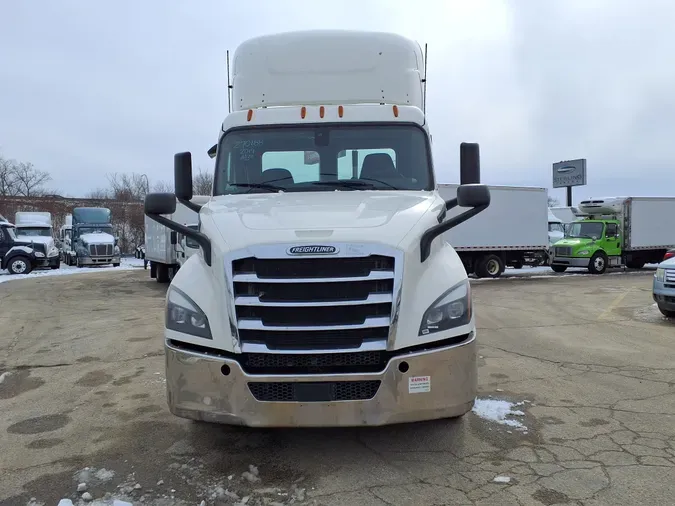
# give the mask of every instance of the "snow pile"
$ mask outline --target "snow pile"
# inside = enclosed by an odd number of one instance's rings
[[[68,266],[62,263],[59,269],[37,269],[28,274],[11,275],[5,270],[0,270],[0,283],[17,280],[28,279],[32,279],[36,277],[51,276],[58,276],[78,274],[94,272],[128,270],[135,269],[143,267],[143,260],[141,259],[122,257],[120,267],[113,267],[112,265],[76,268],[75,266]]]
[[[513,403],[505,400],[485,399],[476,398],[472,411],[481,418],[504,425],[515,428],[524,430],[528,429],[521,422],[507,417],[518,416],[524,416],[525,412],[518,410],[514,410],[515,407],[523,405],[525,402]]]

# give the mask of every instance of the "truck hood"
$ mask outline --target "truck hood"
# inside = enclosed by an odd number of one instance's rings
[[[114,238],[112,235],[105,233],[88,233],[80,235],[80,238],[84,244],[114,244]]]
[[[219,196],[212,199],[202,210],[203,218],[210,217],[230,249],[237,249],[255,243],[312,240],[380,242],[396,246],[429,209],[435,199],[434,192],[406,191],[334,191],[336,192],[276,193]]]
[[[25,245],[29,245],[31,243],[36,243],[44,244],[48,248],[54,246],[54,241],[52,237],[40,236],[35,236],[17,235],[17,242]]]
[[[592,243],[594,239],[586,238],[564,238],[553,244],[556,246],[566,246],[575,247]]]

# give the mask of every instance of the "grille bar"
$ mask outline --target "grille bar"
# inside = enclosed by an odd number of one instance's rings
[[[675,269],[666,269],[665,272],[665,281],[671,282],[675,282]]]
[[[236,306],[258,306],[281,307],[304,307],[347,306],[373,304],[392,303],[393,299],[392,294],[384,294],[370,293],[366,299],[360,300],[321,300],[317,301],[293,302],[266,301],[257,296],[242,296],[236,297],[235,302]]]
[[[238,320],[238,328],[244,330],[288,331],[326,330],[338,330],[336,331],[347,330],[362,329],[380,327],[388,327],[390,324],[390,317],[367,318],[363,324],[343,325],[313,325],[310,321],[307,325],[265,326],[261,320],[245,319]]]
[[[394,273],[390,271],[372,271],[368,276],[358,276],[346,278],[296,278],[262,278],[255,274],[238,274],[234,275],[234,282],[242,282],[253,283],[257,282],[272,283],[338,283],[348,281],[350,282],[359,281],[394,279]]]

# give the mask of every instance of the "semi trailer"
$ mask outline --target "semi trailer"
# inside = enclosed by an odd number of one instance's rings
[[[167,283],[172,279],[175,273],[188,258],[198,250],[199,246],[190,238],[167,227],[150,218],[146,214],[145,219],[145,230],[144,259],[150,264],[150,277],[160,283]],[[195,230],[199,230],[199,214],[194,210],[177,201],[175,211],[164,217]],[[196,205],[202,205],[209,201],[209,196],[194,196],[190,201]]]
[[[593,274],[600,274],[613,267],[643,268],[645,264],[661,262],[669,249],[675,247],[675,227],[672,220],[675,215],[675,197],[612,197],[591,199],[580,202],[578,209],[580,217],[575,222],[571,223],[566,237],[555,244],[551,267],[556,272],[563,272],[570,267],[584,268]]]
[[[201,248],[177,271],[167,290],[164,327],[167,400],[172,414],[196,420],[254,426],[353,426],[374,425],[461,416],[473,407],[477,385],[475,312],[467,273],[455,249],[441,236],[462,222],[467,226],[490,205],[490,190],[479,183],[479,145],[464,142],[460,147],[460,185],[454,198],[440,196],[433,168],[430,128],[425,113],[425,57],[418,43],[395,34],[352,31],[318,30],[267,35],[246,40],[233,53],[232,108],[219,129],[212,196],[203,206],[193,202],[191,153],[182,151],[174,156],[175,193],[150,193],[145,200],[146,216],[195,241]],[[199,231],[165,217],[176,211],[176,199],[199,213]],[[447,212],[459,208],[465,210],[447,219]]]
[[[444,239],[450,243],[461,259],[467,272],[478,277],[499,277],[508,265],[519,269],[525,265],[536,266],[548,263],[549,237],[548,197],[546,188],[505,186],[490,186],[491,204],[487,210],[475,218],[448,231]],[[454,198],[459,184],[439,184],[439,194],[446,199]],[[454,217],[459,211],[453,210],[448,212],[448,218]]]

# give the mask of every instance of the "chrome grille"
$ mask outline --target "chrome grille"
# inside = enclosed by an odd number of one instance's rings
[[[675,269],[665,269],[664,274],[665,272],[665,281],[669,283],[675,283]]]
[[[357,349],[365,345],[385,350],[393,315],[401,261],[396,258],[395,253],[366,252],[360,256],[313,256],[298,258],[279,258],[263,247],[262,255],[248,256],[232,259],[230,265],[230,287],[233,295],[236,332],[244,351],[336,350]]]
[[[113,252],[113,244],[93,244],[89,246],[90,256],[94,257],[97,256],[112,256]]]
[[[567,246],[559,246],[555,247],[555,255],[558,256],[563,256],[563,257],[567,256],[571,256],[571,247]]]
[[[320,402],[365,400],[372,399],[381,385],[381,380],[364,380],[359,381],[311,382],[249,382],[248,387],[256,400],[270,402]]]

